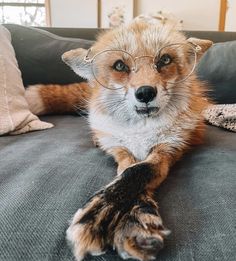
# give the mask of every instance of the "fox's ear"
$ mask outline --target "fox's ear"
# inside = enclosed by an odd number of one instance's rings
[[[91,63],[87,62],[84,60],[88,52],[88,50],[80,48],[76,49],[75,49],[65,52],[62,56],[62,60],[74,70],[74,72],[80,76],[85,79],[90,80],[93,78],[92,68]]]
[[[213,42],[209,40],[194,38],[188,38],[187,41],[192,44],[196,47],[196,50],[198,55],[198,59],[212,46]]]

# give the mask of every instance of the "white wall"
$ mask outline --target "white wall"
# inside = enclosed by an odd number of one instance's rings
[[[228,0],[228,9],[226,14],[225,31],[236,31],[236,1],[234,0]]]
[[[161,10],[163,11],[172,12],[178,19],[183,20],[184,29],[189,30],[218,30],[219,16],[220,4],[220,0],[200,0],[196,1],[190,0],[177,0],[179,1],[171,0],[137,0],[137,9],[138,13],[145,13],[147,14],[151,12],[156,12]]]
[[[190,0],[133,0],[136,1],[138,15],[142,13],[146,14],[161,11],[172,12],[177,18],[184,21],[184,29],[189,30],[218,30],[220,6],[220,0],[200,0],[196,1]],[[59,27],[82,27],[86,28],[93,27],[97,27],[97,0],[50,0],[51,4],[51,16],[52,26]],[[236,31],[236,0],[228,0],[229,6],[227,13],[225,30],[230,31]]]
[[[95,0],[50,0],[51,12],[51,22],[52,26],[57,27],[71,27],[92,28],[97,27],[97,1]]]

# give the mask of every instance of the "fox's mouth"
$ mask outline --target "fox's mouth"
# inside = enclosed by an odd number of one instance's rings
[[[135,106],[135,109],[137,113],[138,114],[146,116],[148,116],[148,117],[153,115],[157,113],[159,110],[159,108],[157,107],[149,107],[147,106],[143,107],[139,107]]]

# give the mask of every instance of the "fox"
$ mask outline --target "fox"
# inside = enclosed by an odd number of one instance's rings
[[[37,114],[69,113],[74,112],[75,108],[88,111],[88,121],[91,129],[93,142],[106,153],[112,156],[117,164],[117,174],[113,180],[94,194],[75,214],[67,231],[66,236],[72,246],[74,255],[77,261],[83,260],[86,255],[103,255],[109,247],[113,247],[121,258],[126,259],[131,258],[143,261],[155,260],[158,253],[164,246],[164,240],[170,234],[170,230],[166,228],[159,212],[158,204],[155,198],[155,192],[168,175],[172,166],[193,146],[204,143],[205,124],[202,112],[211,103],[206,95],[207,85],[198,79],[194,70],[199,60],[206,50],[212,46],[212,41],[195,38],[187,38],[183,32],[176,30],[173,26],[163,25],[158,25],[144,21],[134,21],[129,24],[108,30],[100,34],[95,42],[89,50],[79,48],[65,52],[62,56],[63,61],[76,73],[88,81],[63,86],[51,85],[43,85],[31,86],[26,90],[26,97],[31,111]]]

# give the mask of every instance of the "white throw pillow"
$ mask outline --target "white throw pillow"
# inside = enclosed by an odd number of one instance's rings
[[[11,44],[11,36],[8,30],[4,26],[0,25],[0,135],[7,134],[15,135],[32,131],[45,129],[53,127],[52,123],[47,123],[42,121],[35,115],[30,112],[28,106],[27,102],[24,96],[25,89],[24,88],[21,76],[21,73],[19,69],[14,50]]]

